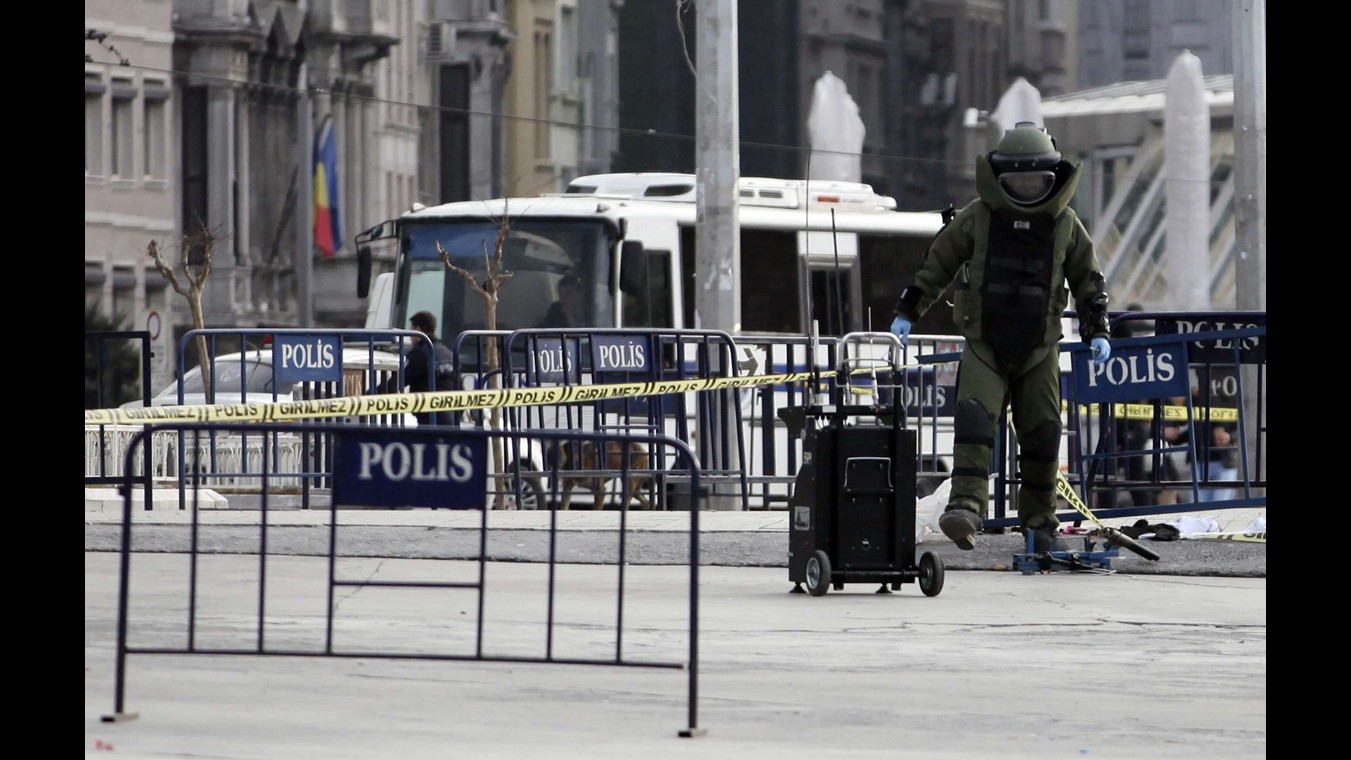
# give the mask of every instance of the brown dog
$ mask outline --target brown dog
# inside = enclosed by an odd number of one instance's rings
[[[593,509],[604,509],[608,484],[619,475],[625,466],[621,442],[614,440],[606,441],[604,462],[599,462],[597,458],[597,442],[588,440],[580,443],[564,443],[555,449],[563,453],[558,467],[560,472],[571,470],[596,471],[609,471],[616,474],[597,476],[562,476],[560,485],[562,498],[558,508],[563,511],[569,509],[573,489],[578,486],[590,490],[593,496]],[[649,475],[630,475],[628,479],[629,498],[638,501],[643,509],[651,509],[653,505],[650,497],[643,488],[652,481]],[[628,446],[629,452],[627,466],[630,471],[650,469],[649,457],[642,445],[632,441]]]

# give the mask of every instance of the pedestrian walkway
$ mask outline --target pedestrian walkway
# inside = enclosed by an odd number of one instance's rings
[[[485,513],[479,511],[338,509],[337,515],[339,556],[469,559],[482,557],[496,561],[578,563],[620,561],[631,564],[689,564],[689,512],[635,511],[487,511],[487,538],[478,535]],[[132,509],[134,551],[187,552],[194,543],[205,553],[236,553],[257,550],[264,514],[258,509],[198,509],[195,520],[191,510],[179,510],[175,499],[146,512],[137,500]],[[707,566],[778,567],[787,578],[789,538],[787,512],[698,512],[700,563]],[[1161,558],[1153,562],[1122,549],[1109,568],[1122,573],[1191,576],[1266,577],[1266,542],[1200,540],[1144,541]],[[1014,567],[1014,557],[1027,551],[1024,536],[1015,532],[980,535],[973,551],[961,551],[941,533],[929,532],[917,546],[916,557],[927,551],[936,554],[948,569],[1008,571]],[[268,509],[266,516],[268,542],[274,552],[322,557],[330,552],[330,509]],[[85,551],[120,551],[121,545],[122,501],[112,499],[86,501]],[[1103,551],[1105,544],[1067,536],[1067,549]],[[1244,514],[1226,517],[1229,525],[1256,519],[1252,511],[1233,510]],[[1130,525],[1134,519],[1108,522],[1109,526]],[[617,538],[621,524],[625,527],[622,549]]]
[[[564,512],[499,510],[488,511],[489,529],[548,530],[552,525],[561,530],[616,530],[620,521],[619,511],[579,509]],[[476,510],[392,510],[342,509],[342,524],[361,525],[415,525],[451,528],[478,528],[483,516]],[[788,511],[704,511],[700,511],[700,532],[788,532]],[[1151,515],[1147,519],[1151,524],[1177,522],[1187,518],[1213,520],[1218,531],[1241,532],[1260,518],[1265,520],[1265,508],[1243,508]],[[140,524],[185,524],[191,520],[191,511],[178,509],[177,491],[169,490],[156,495],[152,511],[143,510],[139,494],[133,499],[133,519]],[[250,524],[257,521],[256,510],[231,508],[227,498],[210,491],[199,492],[200,517],[215,524]],[[627,529],[642,531],[689,531],[689,513],[685,511],[633,511],[627,512]],[[92,523],[121,522],[122,500],[115,489],[86,489],[86,521]],[[276,525],[320,525],[329,521],[329,510],[284,508],[269,511],[269,523]],[[1117,518],[1103,522],[1114,527],[1132,525],[1138,518]],[[941,534],[934,534],[926,540],[945,541]]]

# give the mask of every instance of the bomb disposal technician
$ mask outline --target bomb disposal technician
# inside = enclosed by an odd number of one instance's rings
[[[1090,346],[1093,362],[1102,363],[1110,354],[1107,293],[1092,239],[1070,205],[1082,168],[1063,159],[1046,130],[1022,121],[1004,135],[995,150],[976,158],[977,198],[961,209],[935,238],[913,283],[904,289],[898,301],[891,330],[906,344],[913,325],[955,280],[954,319],[966,340],[958,368],[951,497],[938,526],[960,549],[972,550],[988,501],[988,478],[998,414],[1009,403],[1016,436],[1021,483],[1016,504],[1023,531],[1033,531],[1033,552],[1064,549],[1057,536],[1055,489],[1061,431],[1061,404],[1058,342],[1062,337],[1061,318],[1072,289],[1083,341]]]

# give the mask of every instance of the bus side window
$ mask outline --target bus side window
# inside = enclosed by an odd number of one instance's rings
[[[673,328],[672,286],[670,270],[671,252],[666,250],[647,249],[647,277],[642,294],[624,294],[622,324],[627,327],[658,328]]]
[[[803,302],[803,288],[800,278],[800,256],[798,252],[796,232],[790,231],[751,229],[742,226],[740,245],[741,261],[741,314],[743,330],[749,333],[805,333]]]
[[[809,270],[810,275],[812,319],[818,323],[821,335],[841,336],[855,329],[856,318],[853,300],[853,287],[850,269],[838,269],[812,266]]]

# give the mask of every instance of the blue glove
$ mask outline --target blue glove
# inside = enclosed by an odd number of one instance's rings
[[[1107,338],[1100,337],[1096,337],[1091,340],[1090,344],[1092,359],[1094,363],[1100,364],[1104,362],[1110,357],[1111,351],[1111,347]]]
[[[891,332],[899,337],[900,341],[903,346],[907,345],[908,340],[912,327],[912,323],[908,320],[901,316],[896,316],[891,325]]]

